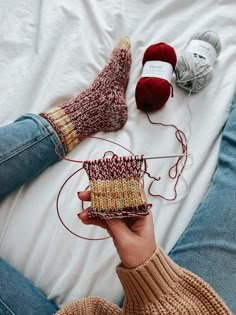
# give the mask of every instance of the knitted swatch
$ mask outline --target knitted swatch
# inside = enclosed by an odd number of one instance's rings
[[[128,82],[131,65],[131,60],[130,41],[128,37],[122,37],[114,49],[109,62],[95,80],[90,87],[73,99],[59,106],[45,112],[39,114],[49,121],[58,134],[63,143],[66,153],[72,150],[78,144],[80,140],[74,138],[77,136],[87,136],[100,131],[114,131],[123,127],[127,120],[127,107],[125,97],[125,93]]]
[[[106,219],[111,218],[117,218],[139,216],[147,215],[150,205],[145,202],[145,195],[143,191],[143,181],[142,183],[143,172],[142,168],[144,159],[138,156],[120,157],[116,157],[110,158],[104,158],[92,161],[86,161],[83,163],[83,167],[86,171],[89,178],[91,193],[91,206],[89,212],[89,217],[97,217]]]

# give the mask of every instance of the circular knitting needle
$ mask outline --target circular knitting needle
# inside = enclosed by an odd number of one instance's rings
[[[182,153],[184,154],[180,154],[172,153],[174,154],[164,155],[158,156],[148,157],[144,157],[145,160],[155,159],[170,158],[181,157],[188,156],[191,154],[186,154]]]

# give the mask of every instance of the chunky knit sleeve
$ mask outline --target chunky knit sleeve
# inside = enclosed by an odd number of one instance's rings
[[[209,285],[201,279],[192,273],[180,267],[171,260],[162,250],[158,248],[150,259],[140,266],[131,270],[117,266],[117,272],[125,292],[125,300],[123,308],[123,314],[153,314],[160,315],[164,314],[179,315],[189,314],[208,315],[227,315],[231,313],[227,307],[221,299]]]
[[[133,269],[128,269],[121,266],[117,266],[117,272],[124,289],[125,295],[125,301],[122,309],[98,297],[92,297],[67,305],[60,310],[57,315],[138,315],[186,315],[228,315],[232,314],[222,300],[208,284],[192,273],[182,268],[173,262],[159,247],[152,256],[143,264]]]
[[[104,300],[104,299],[97,297],[90,297],[72,303],[64,306],[61,310],[56,313],[56,315],[120,315],[122,314],[122,310],[117,306]]]

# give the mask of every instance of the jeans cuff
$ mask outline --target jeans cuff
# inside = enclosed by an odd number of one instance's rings
[[[61,142],[61,140],[57,133],[52,126],[47,120],[40,116],[35,114],[30,114],[28,115],[32,117],[31,118],[37,121],[40,126],[43,130],[43,131],[47,131],[49,133],[49,137],[54,147],[60,142]],[[57,148],[57,152],[62,156],[65,156],[66,154],[64,147],[62,143],[60,143]],[[61,159],[60,157],[57,158]]]

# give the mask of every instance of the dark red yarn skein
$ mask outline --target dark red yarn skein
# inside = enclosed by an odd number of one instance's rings
[[[161,78],[153,77],[141,77],[136,85],[135,96],[137,108],[145,112],[151,112],[159,109],[164,106],[171,94],[173,97],[173,88],[171,84],[166,80]],[[161,42],[161,43],[150,45],[146,50],[144,54],[142,62],[143,66],[148,61],[161,61],[166,62],[171,64],[174,72],[177,61],[177,57],[174,48],[167,44]]]

